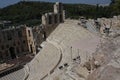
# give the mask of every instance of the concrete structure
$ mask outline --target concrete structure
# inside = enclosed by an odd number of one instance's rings
[[[23,25],[23,26],[18,27],[14,28],[0,30],[0,61],[6,61],[12,59],[14,59],[22,55],[31,53],[35,54],[36,52],[35,46],[34,43],[32,29]]]

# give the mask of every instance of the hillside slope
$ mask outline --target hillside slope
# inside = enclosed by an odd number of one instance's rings
[[[0,15],[0,19],[3,20],[9,20],[13,22],[13,24],[25,24],[23,23],[29,24],[30,23],[34,25],[35,24],[37,24],[41,22],[40,19],[41,21],[41,15],[46,12],[52,11],[53,4],[52,3],[38,2],[19,2],[19,3],[12,5],[9,6],[2,9]]]
[[[0,9],[0,20],[9,20],[13,22],[13,25],[26,24],[31,26],[32,25],[36,25],[41,23],[41,18],[42,14],[46,13],[47,12],[51,12],[53,9],[53,5],[54,3],[49,2],[45,2],[29,1],[23,1],[19,2],[13,5],[8,6],[4,8]],[[88,18],[106,17],[113,17],[111,16],[115,15],[119,13],[115,11],[113,7],[109,6],[104,7],[102,6],[96,5],[98,6],[93,5],[81,4],[64,4],[64,8],[66,11],[66,13],[67,17],[72,18],[79,18],[79,16],[84,16]],[[117,11],[119,11],[118,9]]]
[[[43,14],[47,12],[51,12],[53,9],[53,4],[55,3],[43,2],[37,2],[29,1],[31,2],[26,2],[20,1],[22,2],[19,2],[13,5],[8,6],[0,10],[0,20],[8,20],[12,21],[14,25],[22,24],[26,24],[31,25],[40,24],[41,20],[42,13]],[[76,18],[78,18],[79,15],[89,16],[92,15],[91,12],[90,15],[88,15],[88,9],[90,13],[91,9],[92,11],[96,8],[93,8],[96,6],[81,4],[64,4],[64,7],[66,11],[67,17]]]

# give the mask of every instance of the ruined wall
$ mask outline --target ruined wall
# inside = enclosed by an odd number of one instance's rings
[[[94,33],[99,34],[99,33],[105,36],[109,36],[114,34],[116,34],[112,31],[116,29],[116,30],[120,28],[120,16],[115,16],[112,18],[97,18],[97,20],[91,19],[86,20],[85,24],[84,21],[83,23],[81,19],[80,25],[81,23],[84,28],[85,25],[85,29],[86,28],[90,31]]]
[[[40,46],[41,43],[46,40],[46,39],[51,33],[59,24],[64,22],[65,20],[65,10],[63,10],[63,4],[58,2],[54,5],[54,9],[53,12],[49,12],[42,15],[42,25],[40,26],[34,27],[33,32],[34,32],[34,36],[36,44],[36,47]],[[36,36],[37,35],[39,36]]]
[[[120,27],[120,16],[115,16],[112,18],[98,18],[97,20],[101,26],[100,30],[101,34],[106,34],[106,30],[108,35],[110,30],[111,31],[115,28]]]
[[[40,44],[46,39],[44,35],[44,29],[42,25],[38,26],[33,26],[35,27],[31,30],[33,30],[33,33],[36,49],[38,53],[38,49],[37,48],[40,48]]]
[[[0,33],[0,59],[2,60],[6,60],[15,59],[17,57],[24,55],[24,54],[33,53],[35,54],[36,50],[35,52],[35,47],[33,38],[32,29],[25,26],[21,26],[21,27],[6,29],[1,30]]]
[[[27,26],[25,31],[26,33],[26,39],[28,47],[27,47],[30,53],[36,54],[36,50],[35,43],[33,37],[33,33],[31,28],[28,27]]]
[[[57,25],[65,21],[65,10],[63,10],[63,4],[58,2],[56,2],[56,4],[54,6],[54,12],[44,13],[46,14],[42,15],[42,23],[44,27],[45,33],[46,31],[46,36],[48,37],[51,32],[57,27]]]

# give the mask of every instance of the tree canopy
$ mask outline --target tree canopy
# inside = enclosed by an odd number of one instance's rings
[[[14,25],[25,24],[32,26],[30,25],[36,25],[41,23],[41,18],[42,14],[43,14],[47,12],[51,12],[53,11],[53,7],[54,3],[44,2],[35,2],[29,1],[31,2],[22,1],[18,3],[13,5],[8,6],[4,8],[0,9],[0,20],[7,20],[12,21],[13,26]],[[99,17],[113,17],[111,16],[120,14],[120,0],[111,0],[111,4],[108,6],[101,6],[97,4],[98,5],[94,5],[80,4],[64,4],[64,8],[66,11],[66,13],[67,17],[72,18],[79,18],[79,16],[85,16],[87,18],[93,18],[95,19]]]

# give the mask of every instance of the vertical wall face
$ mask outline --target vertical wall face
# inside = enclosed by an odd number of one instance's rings
[[[36,51],[35,52],[35,47],[34,43],[33,36],[31,29],[31,28],[24,27],[20,27],[20,28],[9,29],[0,31],[0,59],[3,60],[3,59],[6,60],[13,59],[17,57],[18,56],[19,56],[32,52],[30,53],[35,53]],[[30,46],[31,44],[33,48],[33,51],[31,51]]]
[[[56,4],[54,6],[54,13],[62,13],[63,11],[63,4],[58,2],[56,2]]]
[[[54,17],[54,22],[55,24],[59,23],[58,14],[55,14]]]
[[[45,25],[49,24],[49,14],[47,13],[43,15],[42,16],[42,24]]]
[[[42,24],[45,25],[47,24],[46,20],[46,16],[44,15],[42,15]]]
[[[63,4],[58,2],[54,5],[54,12],[50,12],[46,13],[43,15],[42,16],[42,26],[45,28],[42,30],[42,34],[41,32],[39,36],[43,35],[41,36],[43,36],[42,39],[45,40],[46,40],[46,39],[49,35],[57,26],[59,24],[65,21],[65,10],[63,10]],[[36,44],[41,44],[39,42]],[[41,39],[41,41],[42,41],[42,40]]]
[[[66,18],[65,13],[66,15],[65,11],[66,10],[63,10],[62,17],[63,17],[63,21],[65,21],[65,16]]]
[[[49,25],[53,24],[53,17],[52,13],[49,13],[48,20],[48,24],[51,24]]]
[[[62,22],[64,22],[65,18],[65,10],[63,10],[63,4],[58,2],[54,5],[54,12],[50,13],[46,13],[46,14],[42,16],[42,24],[46,26],[54,25],[58,24]]]
[[[28,48],[27,46],[29,52],[35,54],[36,54],[35,42],[34,42],[32,29],[27,27],[26,28],[26,36],[27,44]]]
[[[59,20],[57,20],[61,23],[62,22],[64,22],[65,18],[65,11],[63,9],[63,4],[58,2],[56,2],[56,4],[54,6],[54,13],[59,14],[59,16],[58,14]]]

